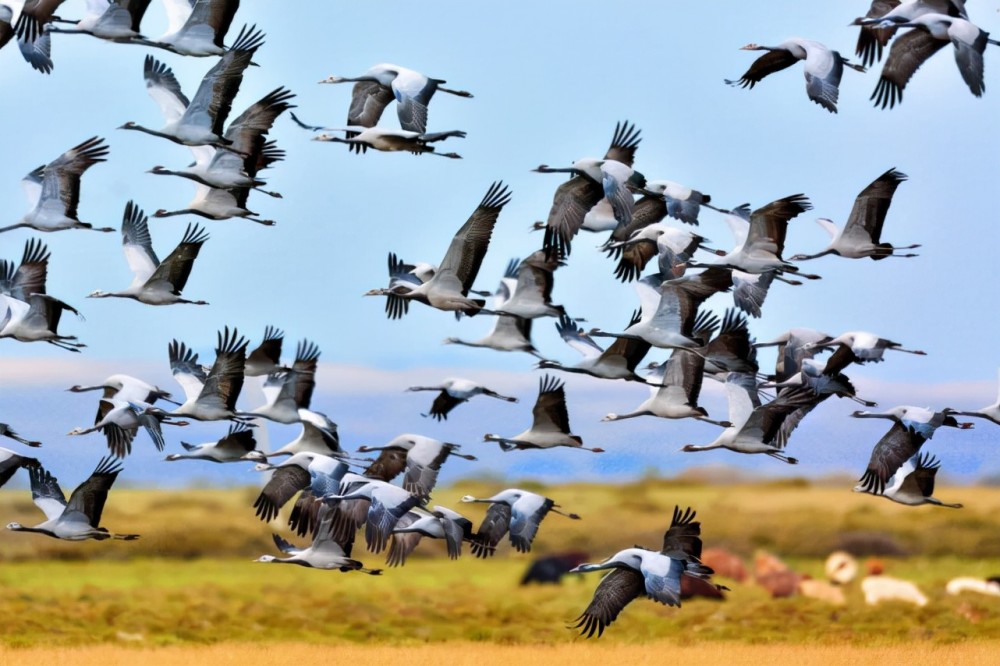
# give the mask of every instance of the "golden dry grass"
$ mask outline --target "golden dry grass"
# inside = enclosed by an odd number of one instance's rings
[[[681,646],[662,641],[644,645],[603,645],[588,643],[554,646],[505,646],[463,642],[431,645],[391,647],[349,645],[319,646],[288,643],[265,645],[227,644],[204,647],[169,647],[155,650],[105,646],[64,649],[0,649],[0,662],[7,666],[127,666],[140,663],[144,666],[175,666],[179,664],[211,664],[215,666],[288,666],[317,663],[385,664],[471,666],[526,664],[601,666],[610,663],[657,666],[667,663],[764,665],[795,664],[799,666],[878,665],[909,663],[952,663],[972,666],[996,664],[1000,641],[942,647],[915,645],[878,646],[863,648],[847,646],[750,646],[730,643],[688,646]]]

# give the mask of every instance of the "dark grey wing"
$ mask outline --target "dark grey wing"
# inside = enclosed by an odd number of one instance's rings
[[[316,382],[315,378],[318,367],[318,359],[320,355],[320,349],[315,343],[304,339],[298,343],[296,357],[292,367],[294,378],[295,401],[298,408],[309,409]]]
[[[604,159],[617,161],[632,167],[634,162],[634,158],[638,145],[641,141],[640,132],[634,125],[628,121],[616,123],[616,128],[609,148],[605,155]]]
[[[319,513],[323,503],[318,501],[311,488],[307,488],[302,491],[294,504],[290,513],[288,525],[297,535],[302,536],[314,534],[319,524]]]
[[[383,85],[375,81],[362,81],[355,83],[352,92],[352,99],[347,120],[348,126],[375,127],[386,106],[395,99],[391,87]],[[357,133],[348,133],[347,137],[356,136]]]
[[[579,175],[575,175],[567,181],[561,184],[555,192],[544,232],[543,249],[547,258],[567,258],[571,251],[571,242],[582,226],[586,215],[604,196],[602,184]]]
[[[246,360],[246,365],[266,365],[279,366],[284,336],[283,331],[273,326],[266,326],[263,340],[260,345],[249,353]]]
[[[55,160],[46,165],[42,188],[42,200],[58,195],[65,209],[65,216],[76,220],[80,193],[80,181],[83,173],[93,165],[107,160],[109,149],[101,137],[92,137],[67,151]]]
[[[803,212],[810,210],[812,206],[806,196],[802,194],[795,194],[776,200],[751,212],[749,231],[745,243],[745,247],[749,248],[758,243],[777,246],[770,248],[780,260],[786,236],[788,222]]]
[[[728,84],[751,89],[760,81],[767,76],[787,68],[796,63],[798,59],[787,50],[768,51],[753,62],[748,70],[744,73],[740,79],[734,81],[726,80]]]
[[[438,512],[435,513],[444,529],[448,555],[450,559],[457,559],[461,553],[462,542],[470,538],[472,534],[472,523],[465,518],[457,519],[453,519]]]
[[[554,501],[547,497],[539,508],[529,516],[512,510],[512,517],[510,525],[510,539],[512,544],[518,552],[529,552],[534,538],[544,518],[554,505]]]
[[[911,475],[916,483],[920,493],[925,497],[930,497],[933,495],[936,475],[940,467],[940,463],[933,455],[920,453],[918,457],[915,470]]]
[[[243,386],[246,349],[248,343],[247,339],[240,336],[236,328],[230,333],[227,326],[223,332],[219,332],[216,350],[216,359],[208,374],[198,400],[208,399],[219,403],[230,411],[235,411],[236,403]]]
[[[849,236],[855,233],[861,233],[877,245],[880,241],[883,225],[894,194],[900,183],[906,180],[907,176],[893,168],[882,174],[860,192],[855,202],[843,232],[844,236]]]
[[[502,209],[510,200],[510,191],[502,182],[498,181],[493,183],[471,216],[455,235],[439,267],[439,273],[452,272],[461,283],[463,295],[467,294],[475,280],[489,245],[496,222]]]
[[[308,487],[310,483],[310,475],[306,470],[297,465],[287,465],[278,467],[255,501],[253,505],[259,518],[266,522],[273,520],[277,515],[281,507],[298,492]]]
[[[569,628],[580,629],[580,635],[590,639],[596,632],[599,638],[607,626],[614,622],[625,606],[645,592],[644,576],[640,572],[627,568],[616,568],[602,578],[589,605],[577,619],[577,623]]]
[[[902,100],[903,90],[912,76],[920,66],[949,42],[938,40],[922,29],[912,29],[894,40],[877,85],[870,98],[876,107],[891,108]]]
[[[10,295],[19,300],[25,300],[33,294],[46,294],[47,267],[50,254],[46,245],[36,238],[26,241],[20,265],[14,273],[10,286]]]
[[[209,237],[208,233],[197,224],[188,224],[184,236],[176,248],[161,262],[147,281],[147,285],[161,280],[171,285],[175,294],[179,294],[184,289],[195,261],[203,244]]]
[[[674,559],[693,560],[701,560],[702,542],[700,536],[701,523],[694,520],[696,512],[690,508],[681,511],[679,506],[675,506],[671,523],[664,536],[663,546],[661,553]]]
[[[448,413],[458,405],[467,400],[456,398],[443,389],[436,397],[432,404],[431,408],[427,415],[439,420],[446,420]]]
[[[391,88],[374,81],[362,81],[354,84],[351,105],[349,110],[347,122],[350,126],[375,127],[386,106],[395,99]],[[347,145],[352,152],[361,153],[366,152],[368,147],[364,144],[355,143]],[[347,131],[344,137],[349,139],[357,136],[359,132]]]
[[[118,475],[122,470],[120,460],[116,458],[106,457],[101,459],[94,471],[87,480],[73,491],[68,502],[66,510],[70,512],[79,512],[88,517],[91,527],[98,529],[108,493]]]
[[[496,547],[508,531],[510,526],[512,512],[510,506],[504,503],[492,503],[487,511],[485,516],[476,533],[471,539],[471,550],[476,557],[485,558],[495,554]]]
[[[540,380],[539,395],[533,408],[533,430],[549,430],[556,429],[564,433],[570,433],[570,427],[564,387],[564,383],[554,376],[544,375]]]
[[[380,553],[387,547],[390,536],[399,519],[417,505],[420,499],[411,495],[402,502],[393,506],[384,504],[376,492],[371,502],[368,513],[365,532],[366,542],[369,550],[374,553]]]
[[[623,282],[633,281],[639,277],[650,260],[658,255],[658,248],[656,242],[648,239],[644,239],[629,244],[620,248],[621,255],[614,275]]]
[[[896,28],[877,28],[870,26],[861,26],[855,52],[860,59],[863,66],[868,67],[881,60],[884,48],[895,34]],[[899,5],[902,0],[873,0],[869,10],[864,18],[880,18]]]
[[[55,477],[40,465],[28,467],[29,480],[32,492],[32,500],[41,511],[51,520],[59,517],[64,511],[67,505],[64,494]]]
[[[867,468],[858,484],[867,492],[875,494],[882,494],[888,481],[905,462],[918,453],[925,440],[922,436],[911,431],[900,423],[894,422],[891,428],[875,445]]]
[[[19,468],[24,467],[28,469],[41,465],[37,459],[18,455],[13,452],[6,449],[0,448],[0,456],[7,456],[0,459],[0,487],[7,483]],[[0,424],[0,431],[2,431],[4,424]]]
[[[386,560],[387,565],[391,567],[404,565],[408,556],[415,550],[423,536],[418,532],[392,533]],[[410,511],[398,519],[394,529],[407,527],[423,516],[413,511]]]
[[[230,27],[240,4],[240,0],[197,0],[193,3],[191,13],[181,30],[182,32],[190,27],[201,25],[208,25],[214,33],[213,43],[220,48],[224,48],[224,38]]]

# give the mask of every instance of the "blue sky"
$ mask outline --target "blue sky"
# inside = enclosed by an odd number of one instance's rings
[[[277,86],[289,87],[305,121],[337,126],[344,122],[351,88],[316,84],[330,74],[354,75],[381,61],[408,66],[475,93],[472,100],[439,95],[431,103],[429,130],[465,129],[469,137],[446,144],[466,159],[371,153],[359,157],[336,145],[317,143],[283,116],[272,133],[289,158],[265,174],[284,199],[251,196],[251,208],[278,223],[272,229],[241,220],[215,221],[184,294],[212,305],[154,308],[127,301],[85,299],[91,290],[120,290],[131,280],[117,235],[70,231],[43,235],[51,250],[49,292],[80,308],[87,320],[64,319],[63,330],[89,345],[80,356],[45,345],[0,341],[0,419],[47,443],[42,455],[54,468],[89,467],[104,450],[101,437],[67,438],[63,433],[92,419],[94,400],[60,391],[71,384],[96,382],[112,372],[129,372],[179,392],[168,371],[166,343],[178,336],[211,360],[216,330],[235,325],[256,343],[268,323],[285,329],[289,345],[307,336],[324,350],[315,407],[338,421],[346,445],[376,444],[402,432],[419,432],[490,452],[481,464],[450,462],[443,479],[488,470],[518,476],[622,478],[653,468],[669,474],[691,465],[722,463],[777,473],[861,472],[883,423],[847,419],[854,403],[828,401],[806,420],[790,445],[800,468],[723,452],[680,454],[677,448],[714,439],[712,426],[647,419],[602,425],[602,414],[630,409],[643,400],[645,389],[572,377],[569,398],[573,431],[611,451],[601,456],[571,450],[502,454],[479,442],[484,432],[515,433],[527,427],[538,378],[531,357],[441,345],[444,337],[479,338],[493,325],[489,319],[463,319],[416,305],[402,321],[385,320],[382,301],[360,295],[386,283],[385,256],[390,250],[411,261],[439,262],[450,240],[495,179],[509,183],[514,197],[501,216],[477,286],[492,290],[509,258],[528,255],[542,240],[527,228],[547,215],[560,176],[531,173],[531,168],[604,154],[617,120],[631,119],[643,132],[635,166],[649,178],[673,179],[710,194],[719,206],[755,205],[803,191],[815,208],[791,222],[785,255],[819,251],[828,241],[814,217],[845,221],[857,192],[891,166],[906,173],[886,222],[884,239],[897,244],[921,243],[920,258],[875,262],[824,257],[807,265],[824,278],[801,287],[775,286],[751,332],[762,341],[796,325],[829,331],[868,330],[929,353],[924,358],[890,353],[883,364],[852,368],[849,375],[880,407],[907,404],[977,408],[996,396],[996,292],[990,281],[997,239],[995,193],[998,148],[995,48],[986,53],[987,94],[976,100],[961,81],[949,46],[918,70],[896,110],[876,110],[868,100],[879,73],[844,71],[838,115],[832,115],[806,99],[801,64],[767,78],[753,90],[730,88],[722,79],[739,77],[758,54],[738,50],[745,43],[776,44],[791,36],[814,38],[850,56],[857,32],[847,25],[867,3],[724,2],[718,3],[631,3],[628,10],[575,2],[423,3],[417,16],[408,2],[309,3],[309,16],[288,13],[288,2],[244,2],[233,27],[254,22],[268,34],[235,102],[233,116]],[[107,137],[112,154],[85,175],[79,217],[98,226],[118,226],[127,199],[150,212],[184,207],[195,191],[188,181],[146,174],[155,165],[177,168],[191,161],[188,149],[150,136],[114,129],[129,120],[158,128],[163,119],[142,85],[143,48],[57,34],[51,77],[31,71],[12,44],[0,52],[0,120],[5,128],[0,194],[10,225],[26,211],[18,181],[29,171],[92,135]],[[556,274],[555,297],[575,315],[605,329],[620,329],[637,303],[631,287],[618,283],[595,235],[579,236],[569,266]],[[471,402],[442,425],[420,417],[431,396],[402,394],[404,387],[454,375],[488,379],[522,397],[521,405]],[[947,469],[969,479],[998,471],[995,426],[980,420],[972,432],[939,434],[931,444]],[[135,482],[181,483],[193,477],[237,483],[250,476],[242,469],[165,469],[142,436],[125,478]],[[190,96],[214,61],[153,53],[170,66]],[[189,219],[177,217],[150,222],[154,245],[161,257],[175,247]],[[576,360],[547,319],[535,324],[535,344],[550,358]],[[721,217],[705,210],[699,232],[727,250],[733,241]],[[0,235],[0,257],[18,258],[30,231]],[[153,2],[142,28],[154,38],[166,29],[161,6]],[[223,434],[224,424],[188,427],[184,441],[204,441]],[[997,13],[970,6],[983,29],[996,28]],[[704,402],[714,415],[725,413],[724,400],[707,387]],[[81,16],[84,2],[67,1],[60,14]],[[271,427],[274,444],[294,435],[294,429]],[[717,296],[707,306],[721,314],[728,301]],[[253,408],[260,396],[251,386],[243,404]],[[762,367],[773,364],[773,354],[761,352]],[[382,123],[397,125],[391,107]]]

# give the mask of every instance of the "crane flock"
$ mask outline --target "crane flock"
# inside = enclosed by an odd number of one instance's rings
[[[770,342],[756,342],[750,321],[762,318],[769,289],[799,287],[821,276],[803,271],[797,263],[829,255],[851,258],[913,258],[918,244],[895,246],[881,239],[893,199],[908,176],[891,167],[859,192],[843,229],[818,218],[833,240],[819,253],[784,256],[789,224],[814,207],[806,193],[793,193],[760,206],[719,207],[719,196],[639,172],[641,131],[634,122],[620,120],[603,157],[579,157],[568,166],[539,165],[534,172],[570,174],[553,191],[547,219],[524,234],[524,258],[511,260],[495,291],[476,290],[476,281],[495,232],[511,226],[503,212],[515,194],[498,176],[451,238],[442,228],[421,231],[449,243],[439,264],[405,262],[398,247],[386,247],[389,284],[365,294],[385,297],[386,326],[404,326],[411,301],[466,319],[496,317],[490,334],[474,342],[448,338],[447,343],[535,355],[538,369],[646,384],[651,396],[631,412],[606,414],[604,422],[635,418],[694,419],[720,430],[708,444],[682,446],[684,453],[720,449],[796,464],[809,448],[789,454],[795,428],[831,395],[864,403],[845,373],[887,360],[886,350],[924,356],[925,352],[860,329],[836,335],[799,327]],[[196,351],[205,343],[163,338],[166,363],[185,398],[127,374],[115,374],[98,384],[67,389],[73,392],[102,391],[93,426],[73,428],[71,436],[100,432],[110,452],[68,499],[40,459],[0,448],[0,486],[23,468],[44,521],[33,528],[10,522],[8,529],[70,540],[135,540],[139,535],[113,533],[99,523],[109,493],[142,429],[158,451],[176,448],[164,459],[244,464],[270,474],[252,508],[258,517],[312,541],[300,548],[274,533],[274,544],[286,557],[263,555],[257,561],[382,575],[351,556],[360,529],[371,555],[387,552],[387,567],[402,566],[423,538],[443,539],[453,560],[467,543],[477,558],[493,556],[506,535],[517,552],[529,552],[548,512],[580,520],[547,497],[515,487],[463,502],[489,504],[479,527],[452,508],[429,505],[442,466],[454,458],[475,462],[469,446],[406,432],[380,446],[359,446],[358,457],[343,449],[337,423],[311,403],[321,367],[319,345],[303,338],[289,364],[282,362],[283,331],[270,325],[256,347],[235,326],[217,331],[213,363],[203,366]],[[244,25],[227,47],[226,38],[240,5],[239,0],[164,0],[170,26],[165,36],[149,40],[140,29],[149,0],[88,3],[88,14],[70,22],[56,15],[62,0],[28,0],[18,14],[0,4],[0,47],[15,37],[26,62],[44,74],[52,71],[60,34],[84,33],[108,41],[159,49],[173,56],[217,58],[189,100],[170,66],[146,54],[141,66],[145,88],[163,114],[165,124],[156,130],[132,121],[120,126],[191,148],[195,162],[185,168],[152,167],[150,174],[182,177],[196,184],[196,196],[183,210],[156,209],[153,218],[195,214],[208,222],[188,224],[174,250],[161,262],[153,249],[148,217],[135,201],[126,201],[120,234],[133,282],[119,292],[92,291],[89,298],[127,298],[146,305],[209,304],[181,297],[211,227],[218,219],[241,218],[273,227],[247,206],[255,193],[281,199],[258,174],[287,157],[267,135],[283,114],[322,141],[346,143],[350,159],[367,159],[367,149],[460,158],[459,154],[437,152],[433,143],[467,136],[464,130],[428,131],[428,108],[435,91],[470,99],[473,95],[406,67],[381,63],[354,77],[330,76],[320,84],[353,83],[345,125],[336,129],[306,124],[290,112],[295,93],[278,86],[226,125],[244,77],[265,78],[252,59],[266,47],[264,30]],[[808,98],[835,113],[844,66],[862,73],[890,49],[872,99],[878,108],[896,107],[910,78],[925,60],[951,42],[962,78],[976,97],[983,95],[983,60],[992,38],[969,20],[962,1],[877,2],[859,19],[858,64],[815,41],[795,38],[771,47],[749,44],[744,49],[766,51],[734,85],[751,89],[764,78],[803,60]],[[660,550],[630,547],[576,572],[609,570],[574,627],[587,636],[600,635],[630,601],[643,594],[660,603],[679,607],[681,576],[709,580],[714,571],[701,563],[701,526],[692,510],[675,507]],[[997,403],[976,411],[905,406],[853,416],[891,420],[854,489],[905,504],[962,507],[933,498],[934,479],[943,462],[922,449],[940,426],[970,430],[959,414],[1000,423]],[[59,332],[62,314],[79,310],[47,292],[50,247],[34,236],[26,240],[20,262],[0,257],[0,339],[47,343],[78,354],[86,344]],[[608,235],[598,249],[609,256],[608,274],[634,285],[639,307],[619,333],[584,327],[554,300],[557,274],[581,231]],[[24,228],[46,233],[78,229],[113,233],[79,219],[88,170],[112,158],[105,139],[95,135],[24,176],[30,211],[0,233]],[[542,374],[529,428],[516,435],[483,434],[505,452],[562,447],[600,453],[619,447],[611,425],[602,447],[585,447],[568,420],[587,418],[555,374]],[[515,404],[518,400],[474,380],[448,377],[407,389],[438,392],[426,416],[442,421],[478,394]],[[584,360],[572,365],[541,356],[530,338],[545,317]],[[199,444],[176,441],[168,425],[183,427],[194,421],[221,421],[218,439]],[[261,450],[257,435],[268,427],[261,419],[301,427],[299,437],[271,451]],[[711,219],[726,222],[736,238],[732,251],[715,250],[698,230]],[[724,420],[697,403],[705,380],[722,385],[730,411]],[[248,410],[238,406],[246,379],[259,377],[266,404]],[[0,435],[28,448],[42,445],[15,432],[31,425],[0,423]],[[758,364],[758,349],[779,347],[773,373]],[[400,130],[378,124],[394,101]],[[667,361],[641,366],[653,348],[670,351]],[[600,136],[576,144],[580,152],[602,145]],[[482,190],[453,193],[455,200],[474,201]],[[721,315],[708,307],[723,299],[728,303]],[[605,350],[593,337],[615,338]],[[515,419],[524,409],[504,406]],[[63,234],[50,243],[60,251]]]

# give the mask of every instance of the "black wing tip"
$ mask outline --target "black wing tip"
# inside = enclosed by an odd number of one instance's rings
[[[504,207],[510,201],[511,193],[508,186],[501,181],[494,181],[481,201],[478,207],[481,208],[499,209]]]

